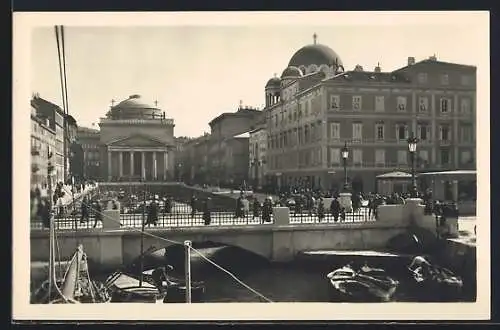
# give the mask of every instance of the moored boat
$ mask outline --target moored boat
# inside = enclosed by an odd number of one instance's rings
[[[185,280],[180,279],[169,275],[165,275],[161,282],[162,287],[162,291],[166,291],[166,296],[164,300],[165,303],[181,303],[186,302],[186,291],[187,289]],[[205,285],[203,281],[191,281],[191,302],[202,302],[205,292]],[[153,278],[153,269],[143,272],[144,279],[153,285],[155,282]]]
[[[156,286],[145,281],[141,283],[140,280],[133,276],[122,272],[115,272],[108,277],[105,284],[111,295],[111,302],[145,303],[163,303],[166,293],[160,292]]]
[[[331,296],[332,300],[368,302],[366,301],[390,301],[400,283],[393,279],[386,274],[384,270],[378,269],[372,269],[369,271],[355,271],[351,266],[345,266],[330,272],[327,276],[330,282]]]
[[[408,268],[414,281],[416,288],[424,298],[443,300],[453,299],[461,295],[463,287],[463,281],[460,276],[458,276],[448,269],[436,265],[432,265],[428,268],[420,266],[414,269]]]

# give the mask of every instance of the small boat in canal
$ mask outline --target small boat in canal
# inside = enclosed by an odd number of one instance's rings
[[[376,302],[381,301],[381,302],[390,301],[398,286],[399,282],[389,277],[383,269],[370,268],[364,266],[358,271],[354,270],[352,266],[344,266],[329,273],[327,276],[330,282],[331,298],[334,301]]]
[[[140,281],[139,276],[119,271],[112,274],[106,281],[106,285],[111,294],[111,302],[127,302],[164,303],[182,303],[186,302],[186,288],[185,281],[169,276],[165,276],[161,278],[161,284],[153,277],[154,269],[143,271],[143,282]],[[202,302],[205,291],[205,286],[203,282],[191,282],[191,302]]]
[[[421,295],[440,300],[459,297],[461,296],[463,285],[463,280],[449,269],[435,265],[431,265],[429,266],[419,266],[413,269],[413,268],[408,267],[415,284],[416,288]]]

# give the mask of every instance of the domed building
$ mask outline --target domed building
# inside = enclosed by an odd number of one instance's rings
[[[336,51],[326,45],[318,43],[316,33],[312,43],[304,46],[294,52],[280,75],[269,79],[265,86],[265,108],[267,148],[266,155],[266,183],[279,189],[297,186],[342,191],[345,181],[341,149],[346,145],[349,151],[347,162],[347,180],[351,189],[364,192],[377,190],[376,176],[396,171],[412,172],[406,139],[413,133],[420,141],[416,167],[418,171],[458,169],[467,165],[459,160],[475,153],[475,149],[457,140],[460,132],[475,129],[474,117],[469,116],[456,120],[434,114],[451,111],[452,103],[456,107],[463,105],[470,108],[475,98],[475,67],[438,61],[435,56],[416,62],[414,57],[409,57],[405,66],[396,70],[383,72],[379,64],[372,70],[365,70],[362,65],[357,64],[350,70],[344,70],[345,62]],[[438,132],[448,141],[446,146],[430,143],[439,140]],[[468,92],[456,92],[460,89]]]
[[[140,95],[131,95],[130,97],[110,107],[105,118],[101,118],[100,124],[101,163],[102,175],[110,181],[145,181],[168,180],[173,178],[174,164],[173,154],[175,149],[174,136],[174,124],[173,119],[166,118],[165,112],[158,107],[157,102],[153,105],[144,100]]]

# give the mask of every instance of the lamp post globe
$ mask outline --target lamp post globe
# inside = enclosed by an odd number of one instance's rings
[[[345,144],[341,151],[341,155],[343,160],[344,174],[344,191],[348,191],[349,186],[348,188],[347,168],[347,160],[349,156],[349,150],[347,147],[347,142],[345,142]]]
[[[415,165],[415,160],[416,156],[415,156],[417,149],[418,139],[412,135],[412,136],[408,138],[407,142],[408,144],[408,148],[410,153],[412,170],[411,172],[412,178],[412,182],[411,197],[416,198],[417,196],[417,186],[416,182]]]

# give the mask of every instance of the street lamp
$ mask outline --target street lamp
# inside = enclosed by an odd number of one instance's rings
[[[341,155],[343,160],[344,174],[344,190],[347,191],[348,191],[348,187],[347,168],[347,160],[349,156],[349,151],[347,147],[347,143],[345,141],[345,144],[341,151]]]
[[[417,189],[415,171],[415,155],[417,148],[418,139],[412,135],[407,141],[411,159],[412,171],[412,184],[411,197],[417,197],[416,194]]]

